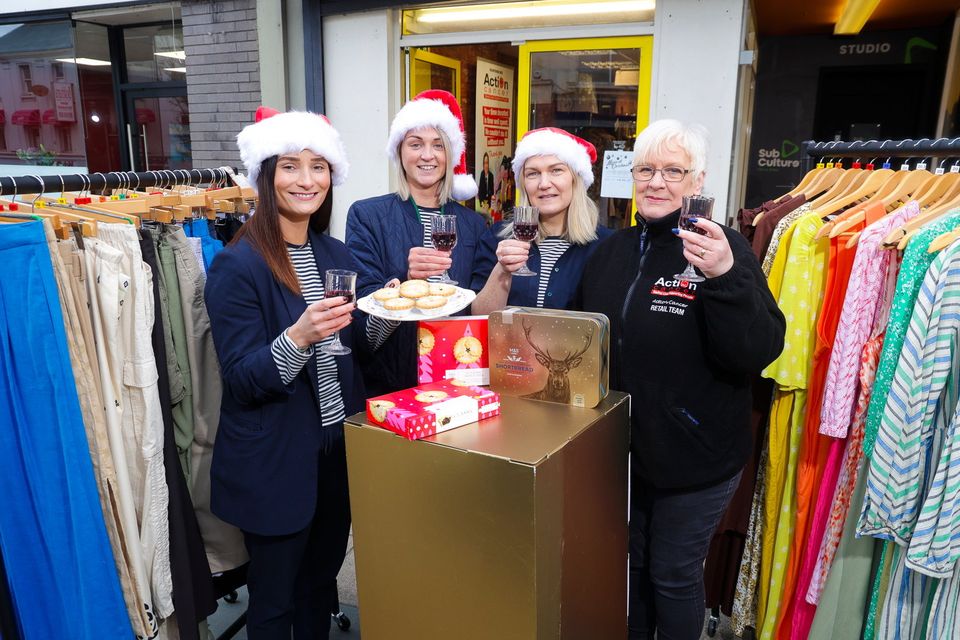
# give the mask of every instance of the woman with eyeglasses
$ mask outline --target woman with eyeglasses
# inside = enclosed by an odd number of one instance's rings
[[[778,356],[783,346],[785,323],[749,245],[739,233],[705,218],[694,221],[697,232],[678,229],[682,198],[700,193],[704,182],[707,145],[705,129],[673,120],[652,122],[637,138],[632,169],[637,207],[636,226],[620,231],[602,243],[587,262],[575,301],[576,308],[607,314],[611,323],[611,387],[632,395],[629,638],[699,639],[704,619],[703,565],[712,536],[738,484],[743,466],[751,452],[750,379]],[[698,283],[674,277],[690,263],[706,278]]]

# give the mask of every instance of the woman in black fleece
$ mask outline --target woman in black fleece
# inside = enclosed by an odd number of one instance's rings
[[[701,193],[707,147],[704,129],[668,119],[652,123],[636,140],[633,173],[638,208],[637,225],[606,239],[587,263],[579,288],[579,309],[607,314],[611,322],[611,387],[632,395],[629,637],[668,640],[694,640],[700,637],[704,616],[703,565],[711,538],[737,486],[751,448],[749,379],[777,357],[783,346],[785,320],[768,288],[757,261],[745,240],[735,231],[703,218],[695,223],[706,235],[677,230],[682,196]],[[689,260],[707,279],[699,283],[679,281],[672,275],[681,272]]]

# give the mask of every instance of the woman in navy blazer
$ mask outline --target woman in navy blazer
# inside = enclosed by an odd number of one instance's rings
[[[260,107],[256,123],[246,127],[237,138],[241,156],[261,198],[254,215],[213,262],[204,292],[224,384],[220,423],[211,470],[212,509],[217,516],[242,529],[249,554],[247,632],[250,639],[281,639],[328,638],[331,598],[335,597],[336,577],[345,555],[350,519],[342,418],[363,409],[365,394],[355,354],[366,346],[361,337],[365,324],[346,297],[323,299],[323,274],[330,268],[350,269],[354,264],[344,244],[324,234],[331,212],[330,188],[344,180],[348,166],[339,136],[322,115],[307,113],[277,113]],[[319,349],[336,331],[354,354],[330,357]]]
[[[397,192],[357,201],[349,209],[346,227],[346,242],[358,263],[357,295],[362,297],[382,287],[390,280],[425,279],[438,276],[448,269],[450,277],[464,287],[469,287],[478,241],[486,226],[483,216],[455,202],[475,197],[478,188],[466,171],[465,143],[459,106],[451,93],[440,90],[429,90],[404,105],[392,121],[387,150],[396,170]],[[391,326],[392,334],[377,336],[383,343],[373,360],[364,365],[365,382],[372,397],[417,385],[417,324],[409,322]],[[440,215],[456,217],[457,243],[451,254],[433,249],[430,233],[433,218]]]
[[[488,314],[508,305],[564,309],[570,306],[586,262],[600,241],[613,233],[599,224],[597,207],[587,195],[587,190],[593,182],[592,164],[598,157],[591,143],[560,129],[549,127],[529,131],[518,143],[512,165],[517,184],[521,185],[519,203],[539,208],[539,234],[533,244],[512,238],[512,223],[499,223],[486,232],[481,239],[470,285],[478,294],[472,306],[473,314]],[[524,263],[538,275],[528,277],[514,276]]]

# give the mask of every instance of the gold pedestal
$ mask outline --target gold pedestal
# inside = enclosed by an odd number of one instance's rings
[[[625,394],[613,391],[594,410],[504,396],[501,416],[412,442],[367,423],[364,413],[349,418],[345,426],[361,623],[364,640],[595,640],[620,640],[626,637],[627,525],[627,475],[629,400]]]

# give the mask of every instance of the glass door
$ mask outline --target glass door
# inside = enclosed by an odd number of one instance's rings
[[[416,48],[410,48],[409,53],[409,85],[408,100],[424,91],[430,89],[439,89],[448,91],[454,95],[460,100],[460,87],[461,65],[459,60]]]
[[[647,36],[527,42],[519,47],[517,135],[519,139],[527,130],[544,127],[557,127],[590,141],[597,149],[598,161],[594,166],[595,182],[588,192],[599,206],[601,222],[614,229],[633,224],[633,183],[629,171],[634,139],[648,122],[652,64],[653,37]]]
[[[192,160],[187,95],[179,90],[144,90],[126,92],[128,155],[133,171],[145,171],[165,169],[192,169]]]

